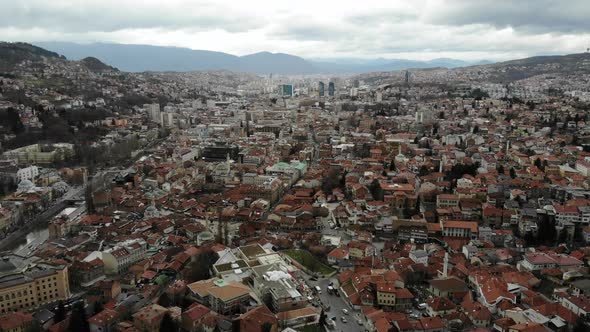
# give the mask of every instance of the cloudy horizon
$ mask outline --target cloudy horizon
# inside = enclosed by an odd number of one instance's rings
[[[349,0],[335,2],[302,0],[295,3],[276,1],[248,1],[236,2],[228,0],[168,0],[164,2],[151,0],[109,0],[93,1],[57,0],[50,2],[38,0],[21,0],[0,3],[0,11],[5,14],[0,21],[0,40],[33,42],[60,41],[83,43],[97,42],[182,47],[243,55],[264,51],[286,53],[310,59],[352,58],[356,59],[397,58],[428,60],[439,58],[452,58],[471,61],[484,59],[497,61],[543,54],[564,54],[584,52],[590,43],[590,7],[583,1],[529,1],[485,0],[477,1],[459,0],[453,1],[417,0],[412,2],[367,0],[360,4]]]

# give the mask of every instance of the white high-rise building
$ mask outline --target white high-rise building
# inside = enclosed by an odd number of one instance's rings
[[[160,106],[159,104],[144,104],[143,106],[149,116],[150,120],[154,122],[161,123]]]

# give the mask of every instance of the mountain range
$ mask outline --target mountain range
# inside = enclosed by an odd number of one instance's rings
[[[491,63],[490,61],[469,62],[453,59],[443,58],[426,61],[422,61],[402,59],[347,59],[311,60],[288,54],[280,53],[261,52],[243,56],[237,56],[221,52],[188,49],[188,48],[125,44],[105,43],[80,44],[67,42],[36,42],[35,45],[63,55],[71,60],[78,60],[88,57],[93,57],[121,70],[131,72],[154,71],[180,71],[217,70],[226,70],[264,74],[270,73],[291,75],[296,74],[333,74],[356,73],[379,71],[388,71],[417,68],[430,68],[441,67],[452,68]]]
[[[4,42],[0,42],[0,72],[10,72],[19,64],[24,61],[30,61],[33,63],[37,63],[45,59],[59,59],[66,62],[68,60],[62,55],[31,44],[19,42],[14,43]],[[94,72],[113,71],[118,71],[118,69],[110,66],[102,62],[97,58],[89,56],[79,59],[78,63],[83,66]]]

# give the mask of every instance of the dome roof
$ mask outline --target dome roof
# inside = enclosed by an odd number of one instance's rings
[[[22,180],[18,185],[18,190],[21,191],[26,191],[31,189],[34,188],[34,185],[30,180],[26,179],[24,180]]]
[[[200,239],[212,239],[214,237],[213,233],[212,233],[208,231],[204,231],[200,233],[199,233],[197,237]]]

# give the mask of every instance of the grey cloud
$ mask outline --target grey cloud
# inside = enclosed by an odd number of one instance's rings
[[[426,18],[429,22],[437,24],[458,26],[472,24],[485,24],[500,28],[511,27],[523,33],[577,33],[590,31],[590,3],[586,0],[566,0],[562,1],[544,0],[481,0],[477,1],[469,0],[457,0],[445,2],[433,12],[427,14]]]
[[[1,12],[0,27],[12,27],[22,29],[37,28],[55,31],[80,33],[87,32],[109,32],[127,29],[189,29],[196,30],[219,29],[231,32],[240,32],[263,26],[264,21],[253,17],[237,17],[237,13],[233,13],[219,9],[204,6],[195,10],[180,7],[164,6],[157,7],[142,6],[141,1],[136,4],[122,2],[116,6],[86,2],[85,0],[75,1],[69,5],[64,5],[63,2],[51,1],[26,0],[22,1],[0,1],[0,14]]]
[[[351,31],[341,26],[337,26],[315,22],[306,22],[295,18],[294,21],[298,23],[288,24],[288,23],[280,25],[272,30],[272,35],[282,38],[303,41],[332,41],[340,39],[351,33]]]
[[[356,15],[347,18],[347,21],[353,24],[360,26],[372,26],[382,24],[394,24],[412,20],[418,19],[417,15],[409,13],[403,13],[395,11],[385,11],[387,12],[372,13],[368,13]]]

